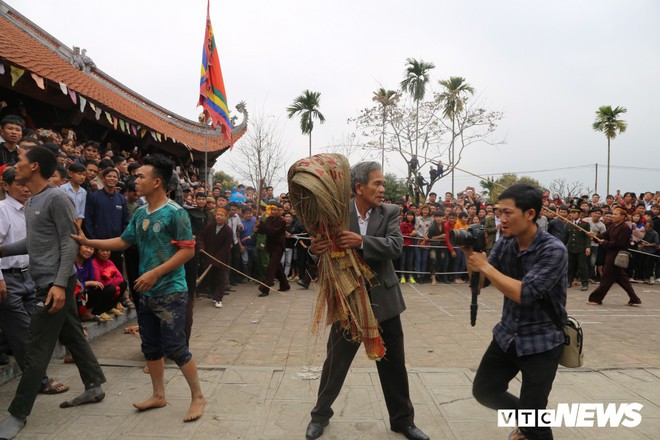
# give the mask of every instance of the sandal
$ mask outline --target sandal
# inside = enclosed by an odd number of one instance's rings
[[[41,387],[39,393],[44,394],[50,394],[50,395],[63,393],[69,390],[69,386],[63,384],[59,382],[52,378],[49,378],[48,382]]]
[[[100,320],[103,321],[110,321],[114,320],[114,318],[106,313],[101,313],[103,314],[98,315]]]
[[[124,329],[124,333],[127,334],[139,335],[139,327],[136,325],[135,325],[125,328]]]

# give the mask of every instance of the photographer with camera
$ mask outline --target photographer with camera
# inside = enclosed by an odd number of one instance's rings
[[[528,184],[518,183],[503,191],[499,198],[502,239],[496,242],[488,258],[485,253],[466,248],[469,270],[483,274],[505,297],[501,321],[493,328],[493,339],[482,359],[473,383],[473,395],[483,405],[493,409],[545,409],[564,345],[564,334],[556,326],[544,307],[552,307],[561,321],[565,322],[567,317],[565,309],[566,301],[568,256],[566,248],[560,240],[537,227],[536,222],[542,208],[542,190]],[[511,433],[510,439],[553,439],[551,429],[547,427],[523,427]],[[522,372],[522,384],[519,398],[507,391],[509,382]]]

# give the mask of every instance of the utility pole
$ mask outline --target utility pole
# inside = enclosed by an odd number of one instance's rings
[[[598,163],[596,163],[595,166],[595,186],[594,193],[598,193]]]

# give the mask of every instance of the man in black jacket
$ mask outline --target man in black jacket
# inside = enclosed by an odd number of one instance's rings
[[[428,440],[428,436],[414,425],[414,410],[409,394],[409,386],[404,354],[403,335],[400,315],[406,308],[392,261],[398,259],[402,250],[403,240],[399,224],[399,209],[397,205],[383,204],[385,179],[378,162],[363,162],[355,165],[351,170],[351,185],[355,198],[351,201],[349,230],[342,233],[334,243],[344,249],[359,248],[364,260],[376,274],[377,283],[369,292],[372,304],[379,304],[372,309],[379,324],[382,337],[388,354],[376,364],[390,418],[391,429],[412,440]],[[329,335],[327,357],[323,366],[316,405],[311,412],[312,419],[307,428],[306,439],[313,440],[320,437],[334,413],[331,407],[338,395],[360,344],[352,342],[341,329],[338,323],[334,323]],[[317,255],[331,250],[329,240],[314,238],[311,244],[311,253]]]

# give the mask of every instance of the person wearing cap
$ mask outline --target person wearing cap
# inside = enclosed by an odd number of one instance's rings
[[[272,199],[268,204],[270,211],[270,215],[262,222],[256,224],[255,229],[258,233],[266,235],[266,250],[269,255],[269,262],[266,271],[264,282],[267,286],[274,286],[274,281],[276,277],[279,282],[279,291],[283,292],[290,290],[290,286],[286,277],[281,263],[282,257],[285,251],[285,243],[286,223],[282,217],[282,204]],[[269,295],[269,289],[263,286],[259,286],[259,297],[264,297]]]
[[[568,252],[568,283],[570,288],[574,278],[577,274],[581,283],[581,291],[588,291],[588,258],[591,252],[590,239],[587,234],[590,230],[590,224],[579,218],[580,209],[575,207],[570,209],[569,218],[570,224],[566,225],[563,241],[567,248]]]
[[[207,215],[207,223],[209,222],[213,222],[215,219],[215,211],[217,207],[217,202],[215,198],[210,196],[207,196],[206,200],[206,204],[204,208],[205,211]]]
[[[233,234],[231,229],[227,224],[228,211],[222,207],[215,210],[215,220],[206,226],[199,238],[200,251],[204,251],[212,256],[212,258],[203,253],[205,265],[211,265],[212,267],[207,276],[208,280],[208,284],[215,308],[222,308],[222,302],[228,279],[228,269],[229,259],[233,242]]]

